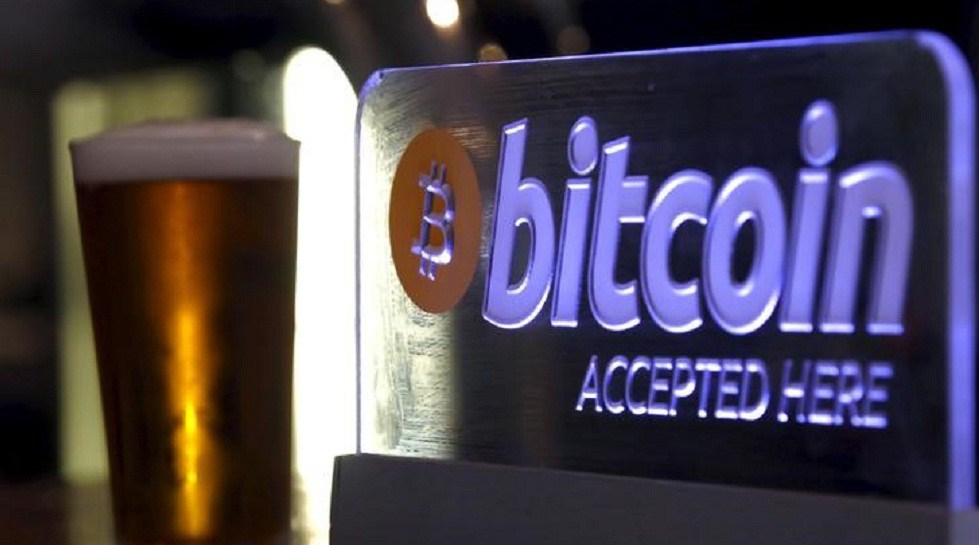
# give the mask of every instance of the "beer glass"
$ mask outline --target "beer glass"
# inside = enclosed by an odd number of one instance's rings
[[[298,144],[273,128],[256,122],[232,120],[179,123],[153,123],[110,132],[71,144],[71,148],[108,446],[116,535],[124,544],[276,544],[288,542],[290,513],[292,372],[297,214]]]

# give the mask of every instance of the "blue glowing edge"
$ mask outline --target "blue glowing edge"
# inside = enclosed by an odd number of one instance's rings
[[[924,31],[915,35],[919,44],[932,53],[944,76],[947,99],[949,201],[948,206],[948,230],[949,234],[948,263],[949,300],[947,321],[948,381],[948,482],[949,506],[954,510],[974,508],[976,491],[975,412],[975,354],[974,285],[975,279],[974,256],[974,229],[975,113],[973,80],[967,64],[959,50],[943,35]]]
[[[498,64],[533,63],[559,63],[581,59],[607,59],[625,57],[754,50],[913,39],[923,48],[931,53],[943,76],[947,103],[948,195],[948,271],[949,293],[947,327],[948,498],[948,507],[953,510],[975,509],[976,503],[976,427],[975,318],[974,209],[975,143],[975,103],[973,78],[967,62],[960,51],[949,38],[937,32],[905,30],[797,38],[592,55],[584,55],[484,63],[441,64],[439,68],[449,69]],[[432,69],[424,66],[419,67],[384,69],[376,71],[369,76],[360,90],[355,132],[356,145],[355,224],[357,274],[356,297],[357,424],[356,429],[356,453],[362,453],[361,331],[360,260],[360,138],[363,106],[388,73]]]

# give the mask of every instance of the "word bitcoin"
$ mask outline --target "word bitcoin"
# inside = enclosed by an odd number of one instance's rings
[[[420,256],[419,274],[434,281],[437,267],[447,265],[452,261],[454,239],[452,223],[454,219],[454,205],[451,188],[445,181],[446,166],[433,161],[430,174],[419,176],[418,184],[424,190],[423,207],[419,237],[412,243],[411,252]],[[441,246],[434,246],[430,244],[432,226],[442,233],[443,242]],[[444,203],[444,210],[440,212],[433,212],[435,196]]]
[[[554,288],[550,320],[554,327],[577,327],[587,250],[587,295],[594,319],[607,330],[625,330],[640,324],[640,298],[654,321],[667,332],[684,333],[702,326],[700,296],[717,325],[733,335],[752,333],[768,321],[780,300],[779,328],[785,332],[812,332],[815,323],[825,333],[853,333],[865,224],[873,218],[880,224],[867,304],[866,329],[873,334],[901,334],[913,227],[912,195],[901,168],[887,161],[870,161],[846,170],[836,177],[821,300],[817,315],[815,297],[833,174],[828,166],[838,154],[838,122],[833,104],[822,100],[810,104],[800,124],[800,152],[807,165],[798,172],[791,226],[787,226],[785,207],[773,174],[762,168],[749,166],[733,172],[715,193],[712,177],[697,169],[682,170],[664,181],[647,207],[648,177],[628,174],[631,139],[627,136],[604,143],[599,154],[596,122],[584,116],[573,125],[568,141],[568,163],[577,176],[566,181],[562,223],[557,237],[550,197],[543,181],[522,175],[530,123],[525,119],[503,127],[491,251],[482,314],[487,321],[501,328],[521,328],[537,316]],[[677,228],[688,221],[705,226],[700,277],[681,283],[671,278],[669,260],[671,243]],[[643,223],[638,278],[619,283],[616,276],[621,225]],[[734,279],[731,272],[736,236],[749,221],[756,232],[753,263],[744,282]],[[525,260],[515,257],[517,229],[528,228],[532,240]],[[528,263],[519,282],[509,283],[514,262]],[[599,173],[593,213],[591,174],[597,165]],[[591,227],[591,248],[585,247]]]

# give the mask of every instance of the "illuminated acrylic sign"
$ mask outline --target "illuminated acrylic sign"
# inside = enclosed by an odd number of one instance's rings
[[[647,53],[382,72],[364,91],[360,121],[361,261],[361,447],[367,451],[533,465],[631,475],[874,495],[973,506],[975,489],[972,230],[973,138],[972,81],[958,52],[941,37],[925,33],[895,33]]]

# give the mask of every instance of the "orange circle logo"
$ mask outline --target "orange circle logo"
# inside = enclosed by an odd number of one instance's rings
[[[465,149],[452,135],[439,129],[430,129],[419,134],[409,143],[397,167],[389,205],[389,227],[392,256],[399,279],[409,298],[422,309],[432,314],[450,310],[459,302],[472,280],[478,260],[482,216],[480,195],[475,170]]]

